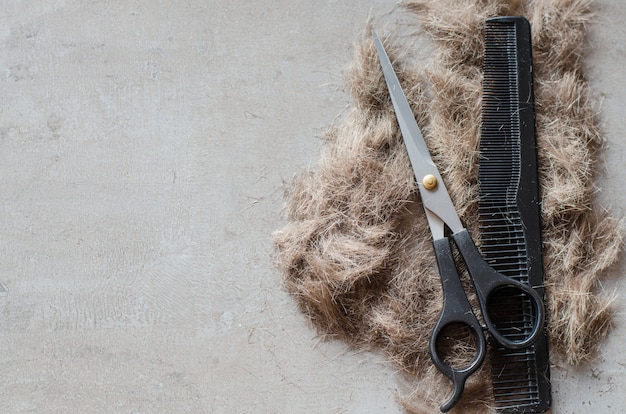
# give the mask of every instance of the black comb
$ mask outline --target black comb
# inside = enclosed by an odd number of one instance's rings
[[[535,129],[535,122],[530,25],[524,17],[498,17],[486,20],[479,176],[479,223],[482,245],[481,250],[485,258],[495,270],[518,281],[531,284],[543,298],[543,270]],[[551,391],[546,330],[533,346],[520,350],[509,350],[493,342],[490,353],[494,397],[497,412],[516,413],[542,413],[551,406]],[[510,310],[507,320],[501,322],[512,325],[521,333],[528,333],[532,328],[532,304],[520,296],[501,294],[492,306]]]

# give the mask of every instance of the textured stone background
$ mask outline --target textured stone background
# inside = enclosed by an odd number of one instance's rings
[[[387,0],[359,2],[319,1],[112,1],[106,2],[69,0],[26,2],[3,0],[0,9],[0,201],[0,413],[80,412],[85,413],[401,413],[394,397],[407,387],[384,356],[349,350],[340,342],[321,342],[289,296],[279,288],[279,276],[271,261],[271,233],[282,225],[283,181],[317,159],[322,131],[349,103],[340,76],[353,55],[349,47],[370,13],[375,16],[388,12],[396,2]],[[619,0],[600,0],[587,61],[591,83],[602,104],[608,144],[599,197],[619,215],[625,214],[626,95],[625,8]],[[608,289],[619,289],[617,326],[593,365],[577,369],[554,366],[554,413],[615,412],[626,405],[625,311],[623,265],[616,267]]]

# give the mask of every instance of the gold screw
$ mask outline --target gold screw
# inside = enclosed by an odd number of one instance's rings
[[[437,188],[438,183],[437,179],[434,175],[430,174],[428,174],[423,178],[422,182],[424,186],[427,190],[433,190]]]

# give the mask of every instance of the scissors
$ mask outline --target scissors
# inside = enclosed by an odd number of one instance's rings
[[[422,202],[433,239],[433,246],[443,289],[443,306],[430,338],[429,352],[434,365],[453,382],[453,394],[440,408],[442,412],[447,412],[456,404],[462,395],[467,378],[481,366],[486,356],[486,343],[485,330],[501,345],[510,349],[523,349],[532,346],[541,335],[544,325],[544,309],[542,297],[529,285],[519,282],[496,271],[483,259],[471,236],[462,224],[439,172],[429,153],[428,149],[387,54],[377,34],[372,31],[379,59],[397,119],[415,176]],[[440,341],[446,340],[447,330],[459,327],[468,328],[475,338],[475,358],[465,366],[451,366],[440,353]],[[496,303],[503,295],[520,297],[533,305],[527,328],[521,329],[507,321],[507,313],[511,310]],[[484,325],[479,322],[470,304],[461,282],[452,251],[452,245],[456,246],[468,271],[478,302]],[[504,311],[504,316],[495,313]]]

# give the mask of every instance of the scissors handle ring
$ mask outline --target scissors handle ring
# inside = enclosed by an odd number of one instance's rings
[[[439,408],[443,412],[447,412],[456,404],[462,395],[467,378],[480,368],[486,356],[486,341],[483,329],[472,310],[458,275],[449,239],[444,237],[433,242],[443,290],[444,300],[442,311],[430,338],[429,349],[431,359],[436,367],[453,382],[453,392],[449,399]],[[476,354],[471,362],[467,366],[453,367],[444,361],[440,354],[438,346],[445,329],[452,325],[465,325],[470,329],[476,340]]]
[[[477,296],[484,322],[492,337],[503,346],[510,349],[523,349],[532,346],[542,334],[545,321],[545,312],[542,298],[536,290],[531,286],[501,274],[492,268],[482,257],[466,229],[451,235],[461,255],[471,277]],[[490,306],[493,302],[495,295],[508,289],[508,296],[522,298],[532,305],[532,313],[528,315],[530,331],[528,333],[528,326],[524,329],[505,323],[500,325],[494,320]],[[506,328],[516,329],[521,339],[513,339],[513,335],[502,333]]]

